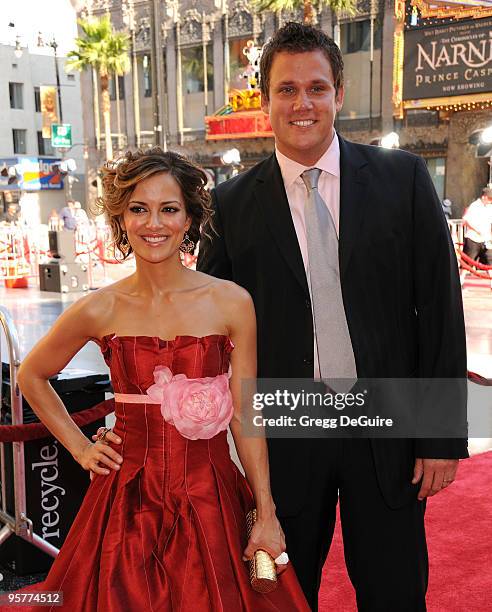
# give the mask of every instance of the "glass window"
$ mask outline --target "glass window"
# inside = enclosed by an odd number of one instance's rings
[[[247,89],[247,81],[243,74],[244,74],[249,63],[248,58],[244,55],[243,51],[251,37],[246,38],[236,39],[229,40],[229,59],[230,81],[230,89]]]
[[[55,156],[55,151],[51,144],[51,139],[47,138],[43,138],[42,131],[37,131],[38,153],[41,156]]]
[[[13,142],[14,154],[26,154],[27,150],[26,145],[26,140],[27,130],[23,129],[12,129],[13,138]]]
[[[19,83],[9,82],[10,108],[15,109],[23,109],[23,84]]]
[[[109,91],[111,100],[116,100],[116,80],[115,76],[112,76],[109,81]],[[124,76],[118,76],[119,96],[119,100],[123,100],[125,96],[124,80]]]
[[[437,158],[427,158],[425,159],[429,172],[434,184],[434,186],[441,201],[443,200],[445,191],[446,162],[446,158],[439,157]]]
[[[41,104],[40,91],[40,87],[34,87],[34,96],[35,108],[35,112],[41,112]]]
[[[145,97],[152,97],[152,86],[151,65],[151,61],[150,56],[144,54],[142,63],[143,67],[144,96]]]
[[[347,54],[370,50],[370,20],[364,20],[362,21],[350,22],[341,24],[340,29],[340,47],[343,54]],[[381,26],[376,20],[374,23],[374,49],[381,49]]]
[[[181,54],[182,75],[183,87],[183,94],[190,94],[204,91],[203,58],[203,48],[201,45],[182,49]],[[208,91],[213,91],[213,52],[212,47],[210,44],[207,48],[207,87]]]

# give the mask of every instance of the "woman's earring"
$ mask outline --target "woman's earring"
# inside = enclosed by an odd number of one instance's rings
[[[123,246],[127,246],[128,244],[128,240],[126,231],[122,231],[121,245]]]
[[[183,240],[180,246],[180,251],[184,253],[188,253],[188,254],[193,252],[195,248],[195,242],[190,239],[188,233],[186,232]]]

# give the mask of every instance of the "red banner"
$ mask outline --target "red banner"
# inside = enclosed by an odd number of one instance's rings
[[[270,123],[269,117],[261,111],[248,111],[246,112],[236,112],[229,115],[221,116],[209,116],[205,118],[207,129],[206,140],[220,140],[244,138],[269,137],[274,137]]]

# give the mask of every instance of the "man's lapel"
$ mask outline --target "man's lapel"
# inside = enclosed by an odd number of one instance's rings
[[[254,190],[256,197],[272,235],[289,267],[307,295],[309,294],[306,276],[303,261],[294,226],[280,169],[274,153],[264,163],[257,177],[257,181]]]
[[[364,213],[367,206],[367,188],[370,177],[367,161],[360,153],[355,145],[338,136],[340,147],[340,217],[339,242],[340,274],[342,278],[347,269],[352,251],[357,241]]]

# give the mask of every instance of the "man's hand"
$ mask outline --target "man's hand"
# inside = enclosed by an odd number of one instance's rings
[[[455,479],[459,463],[459,459],[425,459],[417,458],[415,462],[414,473],[412,484],[416,484],[422,480],[421,488],[418,494],[418,500],[422,501],[425,498],[434,495],[451,484]]]

